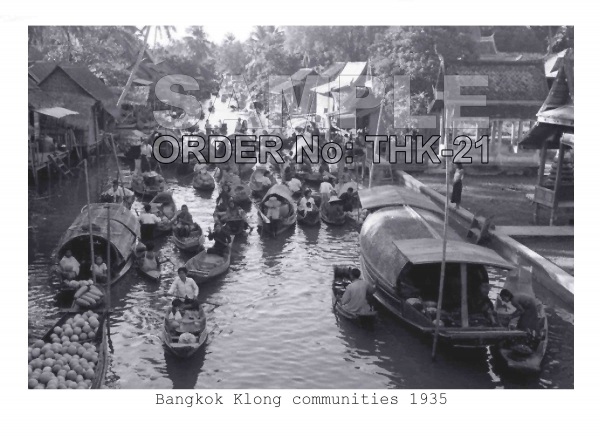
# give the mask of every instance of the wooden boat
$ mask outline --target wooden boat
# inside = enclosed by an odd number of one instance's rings
[[[232,199],[238,204],[251,203],[251,190],[248,184],[242,183],[240,182],[236,184],[231,184],[231,193]]]
[[[339,226],[343,225],[346,221],[346,216],[345,212],[341,211],[337,212],[332,208],[332,204],[341,202],[336,196],[332,196],[329,202],[324,203],[320,208],[320,217],[326,224],[331,225]]]
[[[120,280],[130,269],[134,261],[134,254],[140,230],[140,226],[136,215],[121,204],[90,204],[90,211],[95,255],[100,255],[106,260],[108,246],[107,233],[107,209],[110,209],[111,227],[111,285]],[[69,282],[63,280],[57,270],[52,280],[59,292],[57,298],[64,299],[72,299],[75,292],[79,287],[78,281],[91,279],[91,265],[90,234],[88,218],[88,210],[87,205],[62,236],[55,252],[55,258],[57,266],[67,250],[71,250],[75,259],[80,262],[80,273],[73,281]]]
[[[182,322],[182,327],[172,331],[169,326],[169,321],[167,317],[170,308],[164,318],[163,329],[161,335],[167,349],[178,357],[187,358],[191,356],[199,350],[206,341],[208,333],[205,316],[203,317],[204,323],[202,327],[202,318],[186,319],[185,316]],[[180,342],[183,333],[191,333],[195,338],[195,342],[188,343],[186,342]],[[201,309],[202,315],[204,313]]]
[[[548,320],[542,303],[540,302],[537,308],[538,314],[538,327],[535,336],[531,336],[522,341],[506,341],[500,344],[495,350],[510,370],[520,373],[526,374],[537,373],[541,372],[541,363],[545,355],[548,343]],[[519,267],[508,276],[504,288],[513,291],[517,291],[521,294],[526,294],[535,297],[532,285],[531,272],[523,267]],[[496,309],[499,319],[508,324],[510,322],[514,307],[508,311],[498,296],[496,304]]]
[[[226,255],[222,257],[216,254],[209,254],[205,251],[202,252],[191,258],[185,265],[188,270],[188,274],[198,285],[223,274],[228,270],[230,265],[232,241],[229,245],[229,250]]]
[[[339,301],[343,295],[347,287],[352,281],[350,274],[352,267],[334,266],[334,276],[332,288],[332,304],[336,312],[340,315],[362,326],[372,326],[375,320],[377,314],[375,310],[371,310],[370,312],[361,314],[350,312],[342,306]]]
[[[98,355],[98,359],[94,369],[94,377],[91,381],[91,385],[89,389],[100,389],[104,384],[107,369],[109,360],[108,343],[108,334],[107,313],[103,311],[97,311],[99,325],[94,339],[80,342],[88,342],[94,346]],[[61,327],[71,318],[78,314],[82,314],[84,311],[72,310],[63,315],[46,333],[41,339],[46,343],[52,343],[51,338],[55,327]]]
[[[207,172],[204,173],[199,173],[195,175],[191,185],[197,190],[200,191],[213,191],[216,185],[215,180],[213,176]]]
[[[174,217],[177,212],[177,207],[171,193],[167,192],[161,192],[150,201],[151,209],[151,213],[158,215],[160,217],[166,217],[170,221],[164,221],[156,225],[154,236],[157,237],[171,233],[173,228],[173,224],[170,220]]]
[[[274,235],[280,234],[289,228],[295,225],[297,218],[297,206],[291,195],[290,191],[285,185],[279,184],[270,188],[259,204],[258,207],[258,229],[262,232],[263,230]],[[267,201],[273,196],[281,202],[280,211],[280,219],[275,225],[267,216],[267,209],[268,211]]]
[[[205,241],[205,237],[201,231],[194,231],[190,233],[190,236],[183,238],[179,238],[174,233],[173,237],[174,243],[177,248],[182,251],[192,253],[197,253],[203,251],[203,245]]]
[[[374,297],[403,323],[426,335],[433,335],[438,324],[440,341],[456,347],[478,347],[494,345],[506,340],[521,339],[527,335],[522,331],[492,326],[482,321],[482,315],[478,313],[469,314],[468,305],[480,291],[481,284],[489,281],[486,266],[510,271],[515,267],[492,250],[468,243],[452,229],[448,230],[446,261],[446,285],[442,307],[441,321],[436,321],[436,315],[442,255],[443,212],[429,199],[404,187],[382,186],[363,190],[359,194],[362,206],[372,212],[365,219],[360,235],[361,259],[361,269],[366,280],[378,287]]]
[[[161,275],[160,270],[148,270],[144,269],[143,264],[143,259],[145,255],[145,251],[143,252],[138,252],[136,255],[136,265],[139,271],[142,275],[150,280],[155,281],[160,281]]]
[[[225,226],[227,226],[230,235],[235,236],[242,235],[246,234],[246,227],[247,221],[245,217],[234,220],[225,220]]]
[[[153,171],[142,173],[144,174],[137,173],[132,176],[131,189],[137,194],[143,197],[155,197],[160,193],[165,191],[166,185],[165,179],[159,174]]]
[[[261,182],[257,181],[257,178],[262,178],[264,174],[268,169],[263,166],[257,166],[252,174],[250,178],[249,185],[253,196],[260,197],[262,198],[272,186],[276,184],[276,182],[272,176],[270,177],[271,182],[268,184],[264,184]]]
[[[321,220],[320,212],[317,208],[317,210],[312,210],[308,212],[304,215],[299,211],[297,215],[298,223],[306,225],[312,226],[320,224]]]

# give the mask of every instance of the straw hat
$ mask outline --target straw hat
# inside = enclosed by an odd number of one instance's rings
[[[282,204],[281,203],[276,197],[272,196],[265,202],[265,206],[271,208],[278,207]]]
[[[336,202],[341,202],[340,198],[335,195],[334,195],[330,197],[329,202],[330,204]]]

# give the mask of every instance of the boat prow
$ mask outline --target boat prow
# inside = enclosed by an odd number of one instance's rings
[[[216,254],[210,254],[204,251],[191,258],[185,265],[188,270],[188,275],[198,284],[203,283],[223,274],[229,269],[231,257],[231,251],[232,241],[229,245],[229,250],[224,257]]]

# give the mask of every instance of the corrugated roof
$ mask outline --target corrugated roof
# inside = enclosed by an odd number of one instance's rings
[[[332,80],[336,78],[341,72],[344,68],[346,64],[346,62],[335,62],[329,67],[324,71],[321,74],[322,77],[329,78],[329,80]]]
[[[347,87],[351,85],[358,86],[365,85],[366,77],[367,62],[347,62],[344,67],[336,78],[327,83],[314,88],[312,90],[319,94],[329,94],[329,92],[337,90]],[[322,76],[327,78],[326,74],[323,72]]]
[[[574,126],[574,105],[566,105],[561,107],[544,111],[539,112],[537,115],[540,122],[568,126]]]
[[[291,76],[291,79],[295,81],[300,81],[304,80],[304,78],[310,74],[317,74],[315,70],[311,68],[302,68],[297,71]]]
[[[42,82],[56,67],[58,65],[56,62],[48,61],[39,61],[32,64],[29,68],[29,73],[33,75],[34,79],[36,79],[38,83]]]

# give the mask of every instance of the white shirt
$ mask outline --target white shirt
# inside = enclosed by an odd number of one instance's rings
[[[334,187],[328,182],[323,182],[320,184],[320,188],[319,190],[321,194],[330,194],[330,192],[334,190]]]
[[[64,271],[69,272],[71,271],[78,275],[79,274],[80,266],[79,262],[73,256],[69,258],[70,257],[63,256],[63,257],[60,261],[60,266]]]
[[[188,276],[184,284],[178,276],[170,287],[169,293],[179,298],[183,299],[187,297],[190,298],[195,298],[198,294],[199,290],[197,285],[193,279]]]
[[[143,212],[139,217],[139,221],[140,223],[145,225],[152,224],[156,224],[161,223],[161,219],[156,216],[155,214],[151,213]]]
[[[113,187],[112,187],[108,190],[105,192],[110,196],[121,197],[121,198],[125,197],[124,191],[122,187],[119,186],[115,191]]]
[[[287,184],[291,191],[294,192],[300,191],[302,187],[302,182],[295,178],[292,178]]]
[[[310,210],[312,210],[316,204],[315,203],[314,199],[311,197],[310,197],[307,199],[304,197],[303,196],[299,202],[299,210],[302,211],[309,210],[308,206],[307,208],[307,203],[311,203],[311,207]]]

